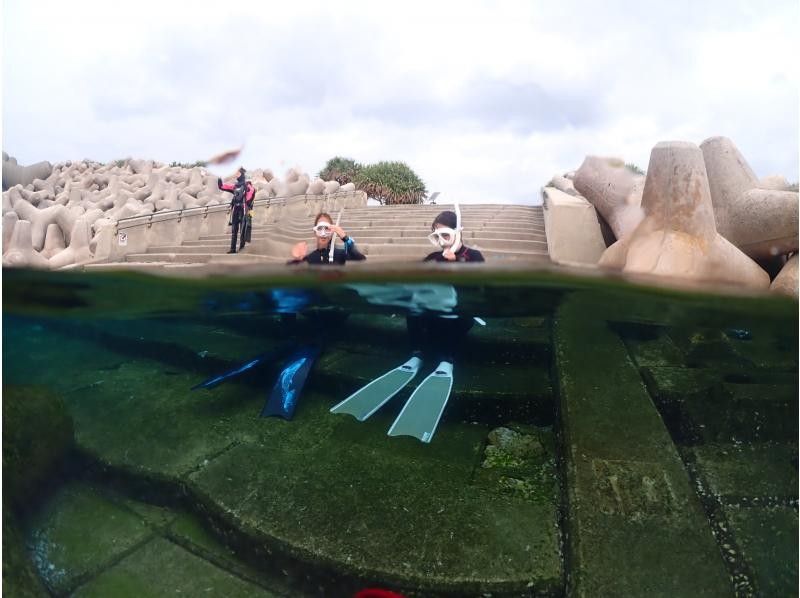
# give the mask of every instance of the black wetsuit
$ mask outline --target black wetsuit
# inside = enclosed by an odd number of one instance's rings
[[[462,246],[456,253],[456,262],[484,262],[485,260],[480,251],[462,245]],[[437,251],[429,254],[423,261],[429,261],[446,262],[451,261],[446,259],[441,251]]]
[[[235,253],[237,238],[241,226],[241,235],[239,249],[240,250],[244,247],[245,243],[246,212],[252,209],[254,201],[255,190],[251,183],[240,177],[237,181],[236,185],[229,185],[223,184],[221,179],[218,179],[218,189],[229,192],[233,195],[230,206],[232,211],[231,217],[232,231],[230,253]]]
[[[354,240],[348,236],[343,239],[344,245],[344,249],[334,248],[333,262],[329,261],[329,246],[323,249],[317,249],[311,252],[301,259],[290,260],[288,264],[296,264],[304,262],[314,265],[343,265],[348,261],[358,261],[365,260],[366,256],[357,249]]]
[[[463,339],[474,324],[474,318],[465,316],[453,316],[429,314],[418,315],[408,314],[407,319],[407,325],[412,351],[418,356],[425,354],[437,361],[453,362],[455,350],[463,343]],[[462,246],[456,254],[456,262],[485,262],[484,258],[480,251]],[[440,251],[429,254],[423,261],[449,262]]]

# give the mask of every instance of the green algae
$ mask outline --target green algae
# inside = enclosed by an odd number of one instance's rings
[[[61,397],[43,387],[4,385],[2,406],[3,428],[3,499],[16,508],[30,505],[40,489],[55,469],[59,467],[73,443],[73,423]]]

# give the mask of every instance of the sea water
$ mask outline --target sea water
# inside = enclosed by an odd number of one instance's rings
[[[4,490],[22,497],[5,500],[36,578],[57,595],[167,595],[351,595],[365,587],[391,588],[410,595],[556,595],[609,582],[634,593],[664,576],[664,562],[630,559],[611,539],[629,533],[663,538],[654,551],[689,553],[666,578],[683,592],[681,563],[699,559],[714,562],[698,588],[726,595],[788,595],[797,590],[797,302],[782,298],[661,289],[618,280],[482,269],[371,277],[356,272],[193,279],[124,274],[3,272]],[[386,435],[412,391],[437,366],[439,355],[427,354],[413,382],[363,423],[328,410],[360,387],[407,360],[414,348],[405,323],[408,317],[475,319],[466,336],[438,339],[453,354],[453,390],[432,440]],[[311,345],[320,349],[290,419],[259,416],[294,349]],[[27,487],[18,473],[44,467],[47,478]],[[66,428],[74,441],[68,451],[47,443]],[[215,376],[242,370],[212,389],[190,389]],[[698,530],[696,544],[675,541],[683,528]],[[57,467],[36,451],[57,451]]]

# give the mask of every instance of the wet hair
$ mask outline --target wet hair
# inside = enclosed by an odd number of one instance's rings
[[[443,211],[435,218],[431,226],[431,231],[435,230],[437,224],[440,224],[449,228],[453,229],[457,228],[458,220],[456,213],[452,211]]]
[[[328,213],[322,212],[317,215],[315,219],[314,226],[316,226],[322,218],[326,218],[332,225],[333,223],[331,216]]]

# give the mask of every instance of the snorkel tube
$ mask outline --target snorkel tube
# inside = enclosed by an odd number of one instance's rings
[[[456,228],[454,241],[450,248],[453,253],[457,252],[461,247],[461,239],[462,221],[460,208],[458,203],[454,203],[454,210],[456,214]]]
[[[332,263],[334,260],[334,253],[336,233],[332,233],[331,236],[330,246],[328,258],[329,263]],[[337,226],[339,225],[344,208],[339,212],[335,225]]]

